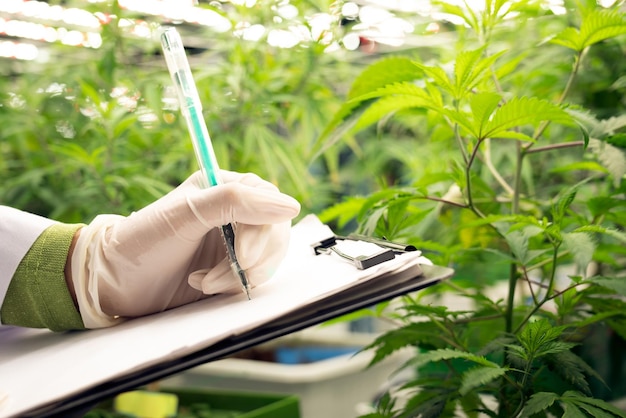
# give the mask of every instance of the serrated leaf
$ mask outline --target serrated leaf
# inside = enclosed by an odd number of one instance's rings
[[[616,10],[611,10],[598,8],[584,17],[580,28],[581,50],[587,47],[606,39],[618,36],[626,33],[626,20],[623,13]]]
[[[459,391],[461,395],[465,395],[475,388],[485,385],[502,376],[508,371],[508,368],[496,367],[487,367],[483,366],[471,369],[463,374],[462,381]]]
[[[516,55],[509,60],[499,65],[495,72],[495,77],[499,80],[505,78],[509,74],[513,73],[521,62],[525,60],[529,54],[529,52],[521,52],[517,51]]]
[[[497,109],[489,123],[484,127],[483,138],[492,137],[497,137],[502,133],[510,129],[527,125],[532,125],[544,121],[549,121],[570,124],[572,120],[571,116],[561,108],[547,101],[539,99],[535,97],[523,97],[510,100]]]
[[[549,173],[557,173],[575,171],[596,171],[604,173],[608,173],[608,171],[602,166],[596,162],[592,161],[581,161],[568,164],[564,165],[550,169]]]
[[[625,312],[616,310],[614,311],[606,311],[586,317],[584,320],[578,321],[575,322],[575,325],[581,328],[597,323],[605,321],[608,319],[618,316],[623,316]]]
[[[386,85],[366,94],[355,97],[350,101],[359,102],[371,99],[378,98],[385,96],[396,95],[421,97],[426,100],[432,100],[428,92],[414,83],[412,82],[406,81],[404,82],[396,82]]]
[[[443,306],[424,305],[415,303],[416,304],[412,304],[403,306],[403,310],[407,312],[406,313],[407,317],[435,317],[443,319],[447,318],[450,313],[447,307]]]
[[[579,52],[580,36],[579,32],[576,28],[568,27],[561,32],[555,37],[550,41],[552,42],[566,47],[574,50]]]
[[[436,85],[443,90],[453,95],[455,94],[454,88],[448,76],[444,70],[440,67],[428,66],[415,62],[415,65],[423,71],[432,81]]]
[[[365,198],[363,197],[351,197],[342,202],[339,202],[325,209],[318,214],[318,216],[322,222],[327,223],[336,220],[339,227],[342,228],[348,223],[354,219],[354,216],[363,205]]]
[[[532,355],[542,349],[547,344],[557,339],[562,333],[565,328],[553,326],[547,319],[541,319],[527,324],[518,336],[518,339],[521,345]]]
[[[535,353],[535,357],[537,358],[549,355],[553,355],[562,353],[567,352],[573,348],[578,344],[574,343],[559,341],[553,341],[541,345]]]
[[[571,205],[574,201],[579,190],[582,185],[589,181],[589,179],[586,179],[560,192],[554,204],[553,204],[551,212],[552,212],[553,220],[555,224],[560,224],[567,210]]]
[[[624,115],[614,116],[607,119],[597,121],[590,133],[593,137],[601,137],[613,134],[618,130],[626,126],[626,114],[622,114]]]
[[[577,228],[572,232],[592,232],[601,233],[616,239],[621,242],[626,244],[626,233],[615,229],[610,228],[606,228],[599,225],[588,225]],[[618,200],[616,200],[616,206],[623,206],[626,202]]]
[[[587,394],[591,393],[586,376],[592,376],[602,382],[604,381],[599,374],[578,356],[569,350],[550,355],[546,358],[546,362],[552,366],[551,369],[565,380]]]
[[[589,413],[592,417],[597,418],[615,418],[615,415],[604,410],[591,405],[586,404],[581,402],[582,403],[578,403],[579,409],[584,410]]]
[[[444,107],[443,98],[441,92],[433,83],[427,82],[425,88],[429,95],[432,101],[433,105],[437,108],[442,108]]]
[[[447,393],[441,394],[431,391],[421,391],[409,399],[403,409],[403,413],[400,417],[406,417],[435,418],[440,417],[448,402],[452,400]]]
[[[614,416],[626,418],[626,411],[621,410],[607,402],[603,400],[586,396],[574,391],[566,391],[562,396],[562,400],[568,400],[575,401],[579,405],[586,404],[591,405],[611,413],[610,417],[614,417]]]
[[[587,416],[575,403],[569,402],[561,402],[561,406],[562,406],[564,412],[562,416],[562,418],[587,418]]]
[[[598,8],[583,16],[583,20],[579,30],[570,26],[564,30],[551,40],[552,42],[561,45],[579,52],[592,45],[601,41],[621,35],[626,34],[626,20],[623,14],[618,11]]]
[[[474,125],[468,114],[464,112],[459,110],[447,109],[442,109],[441,113],[445,116],[452,122],[458,125],[462,129],[475,136],[474,133]]]
[[[521,132],[511,131],[506,131],[504,132],[500,132],[498,135],[499,138],[505,138],[512,139],[520,141],[525,141],[532,142],[536,141],[529,135],[525,134]]]
[[[456,59],[454,67],[454,85],[457,92],[464,86],[471,85],[475,76],[474,69],[479,61],[484,52],[485,48],[478,48],[480,49],[463,51],[459,53]]]
[[[562,233],[563,244],[565,248],[569,250],[579,271],[583,274],[586,272],[587,267],[591,261],[597,245],[593,238],[590,234],[583,232],[577,232],[573,233]]]
[[[501,100],[501,96],[495,93],[490,93],[486,92],[484,93],[480,93],[472,96],[470,100],[470,106],[472,111],[474,132],[473,133],[476,138],[483,138],[483,129],[487,124],[492,114],[497,107]]]
[[[603,312],[612,312],[617,311],[626,312],[626,303],[621,300],[616,298],[600,297],[589,297],[585,296],[581,302],[589,304],[594,312],[602,313]],[[619,317],[607,318],[606,322],[614,332],[626,340],[626,321],[623,315]]]
[[[557,393],[547,392],[538,392],[533,394],[530,398],[526,403],[519,417],[530,417],[535,414],[545,411],[557,401],[558,397]]]
[[[472,89],[486,79],[491,77],[491,67],[495,62],[504,52],[503,51],[481,59],[484,53],[484,48],[480,48],[472,51],[463,51],[458,55],[455,63],[454,72],[455,78],[453,94],[456,99],[461,99],[471,92]]]
[[[458,350],[444,348],[427,352],[419,355],[412,359],[406,364],[420,367],[431,362],[435,362],[443,360],[458,359],[464,359],[484,366],[493,367],[500,367],[497,363],[492,362],[481,356],[478,356],[471,353]]]
[[[398,350],[408,346],[435,344],[438,342],[441,329],[432,322],[415,322],[399,328],[391,330],[378,337],[370,344],[363,349],[366,350],[375,349],[375,354],[368,366],[369,367],[378,363],[390,355]]]
[[[606,288],[614,291],[620,295],[626,296],[626,278],[622,277],[610,277],[598,276],[587,280],[584,282],[589,282]]]
[[[355,125],[366,106],[360,102],[345,102],[335,114],[330,122],[326,126],[318,138],[313,146],[314,160],[327,149],[336,143]]]
[[[428,98],[410,95],[396,95],[394,96],[387,96],[383,97],[372,104],[365,110],[354,126],[350,131],[352,133],[357,132],[376,122],[391,113],[410,108],[428,108],[432,106],[432,102]]]
[[[365,95],[389,84],[415,80],[419,74],[417,67],[413,61],[404,57],[390,57],[379,60],[367,67],[355,80],[347,96],[349,100],[360,96]]]
[[[608,143],[595,139],[591,139],[589,143],[589,149],[594,152],[599,161],[607,168],[613,179],[613,183],[615,187],[619,187],[622,179],[626,173],[626,156],[622,150]]]
[[[524,225],[519,229],[511,230],[504,236],[512,252],[520,263],[524,265],[528,264],[534,257],[541,255],[542,251],[539,253],[529,251],[528,246],[530,238],[538,234],[543,232],[543,229],[534,225]]]
[[[465,10],[458,6],[445,1],[433,1],[433,4],[438,6],[444,14],[447,14],[461,18],[469,26],[475,29],[479,27],[478,19],[477,21],[475,14],[470,11],[466,12]]]

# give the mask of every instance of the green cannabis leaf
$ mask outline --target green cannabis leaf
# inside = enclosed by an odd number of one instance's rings
[[[491,361],[482,356],[479,356],[468,352],[452,349],[438,349],[421,354],[410,360],[408,364],[418,367],[420,367],[428,363],[445,360],[458,359],[464,359],[477,364],[487,367],[500,368],[498,364]]]
[[[570,26],[564,30],[555,37],[552,42],[580,52],[592,45],[607,39],[626,34],[626,18],[623,13],[616,10],[601,9],[597,8],[584,16],[579,30]]]
[[[595,139],[591,139],[589,143],[589,148],[591,152],[595,154],[601,164],[608,170],[612,177],[614,186],[618,188],[621,183],[622,179],[626,173],[626,153],[621,149],[606,142]]]
[[[415,65],[421,69],[433,82],[443,90],[449,93],[456,100],[460,100],[471,94],[472,90],[491,76],[488,70],[505,51],[501,51],[495,54],[483,58],[484,48],[461,52],[457,57],[454,67],[454,72],[451,78],[442,68],[433,66],[428,66],[415,61]]]
[[[572,348],[575,344],[558,341],[558,339],[566,328],[563,326],[553,326],[548,319],[542,319],[529,323],[518,336],[519,342],[524,349],[523,358],[530,362],[534,359],[550,354],[558,353]]]
[[[414,61],[405,57],[388,57],[380,60],[368,67],[355,79],[347,96],[348,99],[354,99],[358,97],[372,92],[382,87],[395,83],[407,82],[415,80],[418,72]]]
[[[559,398],[557,394],[552,392],[537,392],[531,396],[529,400],[522,411],[520,417],[525,418],[530,417],[546,410],[554,404]]]
[[[510,129],[527,125],[536,124],[543,121],[547,121],[556,122],[564,124],[572,124],[572,117],[560,107],[548,101],[534,97],[520,97],[507,102],[497,109],[490,120],[479,130],[480,134],[477,138],[513,137],[519,138],[514,132],[509,132]]]
[[[597,246],[597,244],[590,234],[582,232],[574,232],[572,233],[562,233],[563,244],[566,249],[569,250],[579,271],[584,274],[593,257],[594,252]]]
[[[465,395],[477,387],[485,385],[504,375],[510,368],[502,367],[479,366],[469,370],[462,375],[462,383],[459,391],[461,395]]]

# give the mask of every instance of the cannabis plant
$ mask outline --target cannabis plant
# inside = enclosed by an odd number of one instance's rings
[[[0,67],[0,166],[0,204],[9,205],[66,222],[87,222],[99,213],[129,213],[164,195],[197,169],[187,129],[178,109],[158,40],[159,27],[164,24],[177,24],[126,9],[117,1],[88,3],[81,0],[50,1],[58,7],[86,9],[103,19],[100,31],[102,45],[96,49],[50,44],[49,50],[53,59],[28,66],[4,58]],[[201,2],[198,7],[217,11],[230,22],[233,30],[222,32],[197,24],[181,24],[180,31],[189,50],[190,61],[204,107],[204,113],[221,168],[244,172],[254,172],[278,185],[312,211],[332,200],[330,178],[336,176],[338,155],[326,154],[324,162],[309,166],[311,144],[341,104],[334,85],[352,77],[354,64],[325,53],[325,45],[315,39],[289,49],[272,46],[263,38],[252,41],[235,32],[247,24],[287,30],[294,23],[305,24],[307,16],[327,7],[324,1],[297,1],[300,13],[289,21],[276,18],[279,0],[263,0],[254,7],[227,2]]]
[[[580,355],[594,328],[606,329],[622,338],[626,337],[625,181],[626,154],[623,78],[599,81],[595,70],[615,67],[625,54],[626,17],[620,2],[607,8],[590,1],[556,5],[533,1],[488,0],[478,9],[442,3],[438,7],[455,25],[441,22],[440,27],[456,39],[427,61],[419,51],[379,59],[355,79],[346,102],[317,144],[321,152],[343,139],[372,142],[392,132],[396,137],[388,172],[377,172],[384,187],[363,196],[350,196],[321,215],[341,229],[356,219],[360,232],[408,242],[422,249],[435,263],[455,266],[457,276],[431,293],[451,291],[472,301],[469,309],[432,303],[433,295],[410,295],[376,310],[397,324],[367,348],[375,351],[374,364],[402,347],[417,347],[416,354],[404,367],[417,370],[416,377],[383,397],[368,417],[502,416],[626,417],[626,413],[595,395],[593,388],[604,378]],[[617,93],[610,107],[605,100]],[[620,54],[596,53],[609,50]]]

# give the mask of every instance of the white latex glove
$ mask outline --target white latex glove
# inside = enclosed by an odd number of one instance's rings
[[[236,223],[235,248],[239,263],[246,273],[252,287],[259,285],[270,278],[286,254],[289,238],[291,221],[300,211],[299,203],[256,175],[222,171],[223,185],[205,189],[201,187],[201,173],[197,172],[169,194],[127,217],[112,215],[100,215],[81,230],[71,260],[72,277],[83,322],[87,328],[109,326],[117,322],[119,317],[135,317],[158,312],[195,301],[209,294],[243,292],[240,281],[231,270],[219,226],[231,222]]]

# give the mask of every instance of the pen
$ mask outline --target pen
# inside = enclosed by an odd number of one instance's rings
[[[175,28],[171,27],[163,30],[161,34],[161,43],[167,66],[177,92],[182,114],[185,118],[192,141],[195,154],[206,182],[205,187],[211,187],[221,184],[219,173],[219,168],[205,121],[202,112],[202,107],[180,35]],[[248,299],[250,299],[250,286],[245,273],[238,262],[235,251],[235,236],[233,224],[229,223],[221,227],[221,229],[231,266],[235,274],[239,279]]]

